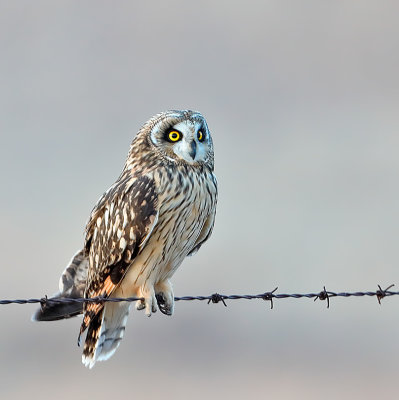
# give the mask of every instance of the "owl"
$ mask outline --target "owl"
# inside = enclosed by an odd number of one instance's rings
[[[136,302],[136,309],[144,311],[149,316],[158,310],[167,315],[172,315],[174,308],[174,295],[170,279],[186,257],[195,253],[209,239],[214,225],[217,199],[217,182],[214,173],[214,155],[212,138],[204,117],[198,112],[187,110],[173,110],[158,114],[144,124],[132,142],[122,173],[116,181],[101,197],[92,211],[86,227],[84,246],[72,259],[60,278],[58,297],[137,297],[143,299]],[[131,304],[127,302],[107,302],[100,304],[93,303],[77,304],[60,304],[50,303],[37,311],[32,319],[40,321],[67,318],[83,313],[79,337],[87,330],[83,350],[82,361],[85,366],[92,368],[97,361],[105,360],[112,356],[122,340]]]

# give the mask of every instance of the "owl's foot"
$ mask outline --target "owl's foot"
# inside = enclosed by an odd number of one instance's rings
[[[152,313],[154,313],[158,310],[157,301],[154,289],[149,290],[147,289],[141,289],[138,297],[142,297],[145,299],[136,301],[136,308],[137,310],[141,310],[145,309],[145,311],[146,315],[150,317]]]
[[[156,298],[158,305],[159,309],[163,314],[171,316],[174,310],[174,296],[172,286],[170,282],[167,280],[159,283],[155,286]]]
[[[135,305],[136,309],[137,310],[141,311],[141,310],[145,309],[146,305],[145,306],[145,301],[141,300],[137,300]]]
[[[174,313],[173,312],[174,305],[167,301],[165,294],[162,292],[156,294],[156,298],[158,305],[160,311],[164,314],[170,316]]]

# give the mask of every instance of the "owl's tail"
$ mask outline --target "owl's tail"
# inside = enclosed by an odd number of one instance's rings
[[[86,367],[92,368],[97,361],[103,361],[109,359],[115,352],[119,345],[124,333],[131,303],[106,303],[104,306],[90,322],[83,350],[82,361]]]

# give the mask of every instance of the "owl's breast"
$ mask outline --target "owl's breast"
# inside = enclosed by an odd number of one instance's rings
[[[204,175],[194,174],[187,176],[176,174],[170,176],[170,180],[155,180],[158,188],[158,198],[159,210],[157,222],[150,236],[131,265],[124,281],[124,287],[138,287],[144,282],[151,282],[155,283],[170,278],[186,257],[193,249],[209,216],[215,212],[217,192],[215,178],[211,175]]]
[[[186,176],[178,176],[169,183],[164,189],[160,196],[160,209],[158,222],[152,235],[153,239],[162,247],[162,263],[170,264],[172,269],[177,268],[194,246],[209,215],[214,212],[216,205],[216,182],[205,174],[193,174]]]

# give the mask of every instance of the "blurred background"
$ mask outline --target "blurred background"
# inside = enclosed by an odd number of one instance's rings
[[[394,1],[217,1],[49,1],[0,1],[0,204],[1,298],[30,298],[55,293],[60,273],[74,252],[82,246],[84,227],[93,205],[120,173],[131,141],[140,126],[152,115],[171,108],[192,108],[204,113],[214,138],[220,197],[214,235],[195,257],[186,260],[173,279],[176,296],[189,295],[264,293],[277,287],[283,293],[320,291],[324,285],[331,291],[377,290],[377,285],[399,284],[399,185],[399,78],[399,47],[398,3]],[[0,396],[5,399],[117,398],[238,399],[258,396],[282,399],[368,399],[397,393],[399,320],[399,298],[391,297],[379,304],[375,298],[332,299],[328,311],[325,303],[308,300],[276,300],[273,309],[264,301],[228,301],[228,307],[197,302],[177,302],[174,317],[132,312],[123,342],[113,358],[89,371],[81,365],[81,349],[76,346],[80,318],[52,323],[31,323],[35,305],[0,306]]]

